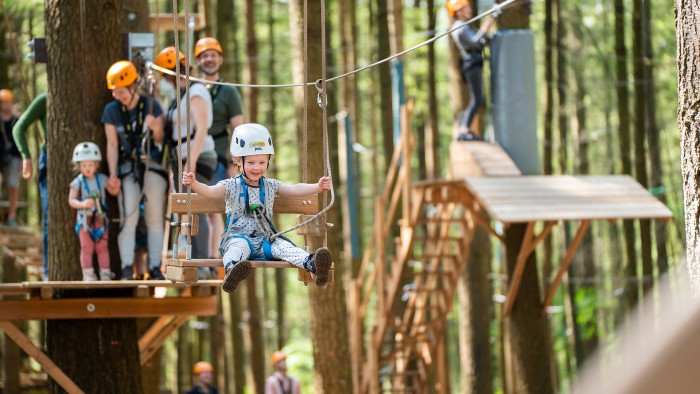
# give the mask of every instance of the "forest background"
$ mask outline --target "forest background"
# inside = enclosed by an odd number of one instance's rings
[[[570,379],[596,349],[614,355],[617,342],[615,331],[643,294],[653,292],[658,278],[676,267],[683,269],[684,239],[680,143],[677,119],[677,67],[673,0],[583,0],[577,1],[545,0],[532,3],[529,23],[536,36],[539,136],[545,174],[631,174],[674,212],[674,219],[666,224],[642,222],[594,223],[565,284],[549,312],[558,388],[565,392]],[[239,327],[246,353],[262,348],[249,341],[263,341],[264,355],[283,347],[290,355],[290,373],[301,380],[305,392],[313,392],[313,351],[308,290],[289,275],[259,269],[253,290],[224,301],[221,318],[192,320],[163,348],[162,365],[178,365],[178,369],[161,368],[160,386],[177,391],[191,383],[190,366],[200,359],[211,359],[211,326],[223,323],[224,328]],[[329,73],[330,77],[373,62],[445,31],[450,24],[442,2],[430,0],[389,1],[385,0],[351,1],[328,1]],[[292,82],[292,14],[286,1],[205,0],[193,5],[193,12],[204,4],[208,26],[194,36],[214,35],[222,41],[226,57],[222,75],[225,80],[275,84]],[[415,179],[440,178],[449,176],[449,150],[456,113],[465,106],[465,91],[454,72],[457,62],[447,37],[437,41],[432,49],[422,48],[403,57],[407,95],[415,104],[411,129],[418,139]],[[361,241],[365,246],[372,234],[373,196],[380,191],[392,147],[390,70],[386,65],[357,74],[357,89],[349,101],[341,98],[340,83],[330,87],[331,115],[348,110],[355,130],[355,158],[358,164]],[[46,35],[42,0],[2,1],[8,17],[3,19],[0,41],[0,87],[13,89],[20,113],[32,97],[47,90],[46,66],[26,59],[28,40]],[[276,135],[275,176],[291,182],[299,178],[300,155],[297,150],[296,111],[292,89],[243,89],[245,119],[266,124]],[[496,311],[506,287],[499,246],[494,244],[490,278],[493,307]],[[571,235],[568,229],[555,237],[552,246],[545,245],[539,265],[544,278]],[[502,390],[499,373],[499,313],[492,313],[493,390]],[[451,390],[460,393],[467,384],[460,369],[459,347],[449,347]],[[260,372],[251,373],[246,365],[257,365],[250,353],[236,369],[237,383],[253,387]],[[448,342],[458,342],[460,326],[458,299],[448,326]],[[171,1],[148,1],[150,13],[172,11]],[[124,1],[121,17],[127,30],[131,13],[143,12],[143,5],[132,8]],[[172,31],[156,32],[158,50],[173,43]],[[24,220],[38,227],[38,210],[26,210]],[[386,15],[400,15],[403,31],[396,32]],[[35,185],[29,181],[25,189],[28,201],[37,201]],[[340,29],[349,24],[355,31],[354,40],[348,42]],[[339,229],[330,233],[331,245],[343,245]],[[490,116],[486,110],[480,118],[487,135],[490,130]],[[222,388],[235,385],[220,375],[217,382]],[[259,311],[251,310],[251,294],[259,300]],[[242,335],[260,326],[261,337]],[[435,146],[427,145],[425,137],[433,132]],[[493,3],[481,0],[479,10],[486,10]],[[392,4],[400,5],[401,13],[389,13]],[[330,127],[334,133],[338,125],[332,115]],[[354,8],[354,19],[346,10],[350,2]],[[79,72],[75,72],[75,84],[81,84]],[[346,59],[351,47],[355,58]],[[342,274],[351,277],[352,269]]]

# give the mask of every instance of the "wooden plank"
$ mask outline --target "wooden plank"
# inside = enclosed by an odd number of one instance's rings
[[[171,281],[178,282],[182,282],[189,285],[193,284],[198,282],[198,268],[194,267],[179,267],[171,265],[166,264],[166,270],[164,274],[165,278]]]
[[[523,176],[503,178],[470,178],[465,181],[470,191],[495,220],[505,223],[522,223],[536,221],[603,219],[656,218],[664,219],[672,217],[672,212],[629,176]]]
[[[318,194],[293,197],[287,197],[275,196],[274,214],[290,214],[292,213],[312,215],[318,213]],[[217,198],[204,197],[192,192],[191,197],[191,211],[197,213],[221,213],[225,212],[225,202],[223,197]],[[170,193],[170,200],[173,213],[187,213],[187,193]]]
[[[30,339],[23,334],[11,321],[0,321],[0,328],[24,351],[31,357],[36,360],[49,375],[65,390],[69,393],[75,394],[84,393],[51,359],[32,343]]]
[[[0,320],[35,320],[60,319],[124,318],[155,317],[166,315],[191,316],[211,316],[216,315],[216,297],[193,297],[177,298],[173,297],[161,298],[92,298],[68,299],[0,301]]]
[[[180,259],[178,260],[170,259],[166,261],[166,267],[221,267],[223,264],[222,259],[194,259],[188,260]],[[263,260],[251,260],[251,265],[255,268],[299,268],[286,261]]]
[[[161,13],[157,14],[151,14],[149,19],[150,31],[173,31],[174,27],[174,19],[172,13]],[[194,30],[199,31],[205,27],[205,19],[203,15],[197,14],[189,14],[194,20]],[[188,25],[184,15],[178,15],[178,31],[184,31]]]
[[[29,289],[48,287],[56,289],[102,289],[125,288],[133,288],[142,286],[146,286],[151,288],[155,287],[184,288],[189,287],[183,284],[176,284],[166,280],[125,280],[123,281],[92,281],[88,282],[80,281],[58,281],[24,282],[20,284],[22,288]],[[220,286],[221,281],[217,280],[204,280],[198,282],[196,286],[205,286],[216,287]],[[0,289],[2,289],[5,284],[0,286]]]
[[[499,145],[487,142],[481,141],[459,142],[455,141],[450,144],[451,177],[457,179],[462,179],[470,177],[485,177],[518,176],[522,174],[510,157]]]
[[[144,341],[142,346],[142,340],[139,341],[140,357],[140,365],[144,365],[162,346],[166,339],[179,328],[188,320],[188,316],[176,316],[153,335],[151,340],[147,342]]]

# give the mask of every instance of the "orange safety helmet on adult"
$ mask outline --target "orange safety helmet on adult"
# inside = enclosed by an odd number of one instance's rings
[[[445,6],[450,16],[454,16],[456,12],[465,7],[470,5],[468,0],[447,0]]]
[[[8,89],[1,89],[0,92],[0,101],[13,101],[14,97],[12,92]]]
[[[115,63],[110,67],[106,75],[107,88],[111,90],[121,87],[127,87],[133,84],[139,77],[139,75],[134,64],[129,61],[122,60]]]
[[[193,370],[194,375],[198,375],[202,373],[203,372],[213,372],[213,367],[211,363],[205,361],[202,361],[198,362],[194,365]]]
[[[223,56],[223,51],[221,46],[219,42],[216,38],[210,37],[204,37],[197,41],[195,46],[194,53],[195,57],[197,57],[202,53],[208,50],[213,50],[217,52]]]
[[[170,46],[163,49],[157,56],[155,60],[155,64],[160,67],[172,70],[176,68],[177,54],[179,52],[174,46]],[[181,51],[179,55],[181,65],[186,67],[187,61],[185,56]]]
[[[286,359],[287,357],[287,355],[283,352],[279,351],[275,351],[271,356],[271,363],[273,366],[278,363],[278,362]]]

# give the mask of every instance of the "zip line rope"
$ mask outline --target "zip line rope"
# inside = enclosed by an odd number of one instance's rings
[[[436,41],[450,34],[455,31],[472,24],[494,13],[501,12],[516,5],[524,0],[507,0],[502,3],[496,4],[490,9],[472,18],[461,25],[446,31],[438,35],[402,51],[368,65],[359,68],[355,70],[326,79],[322,82],[323,84],[341,79],[385,63]],[[277,84],[251,84],[235,83],[216,81],[206,81],[202,79],[194,77],[189,77],[190,81],[228,86],[254,88],[281,88],[309,86],[316,86],[318,81],[299,83]],[[176,76],[180,74],[178,70],[174,72],[160,67],[151,62],[147,62],[147,66],[165,74]]]

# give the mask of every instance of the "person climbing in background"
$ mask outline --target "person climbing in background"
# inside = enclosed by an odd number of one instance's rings
[[[171,164],[176,174],[178,170],[178,164],[182,164],[182,172],[186,171],[188,165],[191,172],[195,173],[198,181],[204,184],[209,184],[217,166],[217,157],[214,141],[209,131],[213,121],[211,94],[203,84],[196,82],[192,82],[189,87],[190,101],[190,114],[187,114],[185,97],[187,80],[181,76],[180,83],[180,92],[175,92],[181,96],[181,110],[177,111],[177,103],[174,99],[167,112],[166,121],[167,134],[173,147],[171,150],[173,159]],[[206,214],[199,214],[199,223],[198,234],[192,238],[192,259],[209,259],[209,227]],[[155,65],[175,72],[179,52],[180,70],[180,76],[186,75],[187,61],[184,55],[172,45],[162,50],[156,58]],[[177,81],[175,76],[163,73],[165,80],[177,89]],[[201,269],[202,274],[209,275],[209,270]],[[189,145],[187,142],[188,134],[191,138]],[[182,174],[177,174],[175,179],[181,178]],[[178,152],[178,141],[182,142]]]
[[[160,104],[154,98],[142,96],[139,92],[140,77],[134,65],[128,61],[118,61],[111,66],[106,75],[107,86],[115,100],[108,103],[103,110],[102,119],[107,140],[107,163],[111,182],[121,181],[121,192],[118,196],[121,224],[118,242],[122,268],[121,280],[134,280],[134,256],[136,240],[136,230],[139,220],[141,203],[143,205],[148,241],[148,262],[149,270],[145,279],[164,279],[160,269],[162,244],[164,235],[163,217],[165,197],[168,185],[166,172],[162,165],[162,152],[158,146],[164,142],[163,119],[163,112]]]
[[[48,280],[48,260],[47,256],[48,250],[48,197],[47,184],[46,123],[46,107],[47,95],[42,93],[35,98],[16,122],[12,131],[13,138],[22,158],[22,175],[24,179],[30,179],[33,174],[33,163],[26,136],[30,126],[38,119],[41,123],[41,142],[38,167],[38,174],[37,178],[42,207],[43,252],[44,264],[44,280]]]
[[[241,97],[237,88],[229,85],[205,84],[213,100],[213,122],[209,130],[209,135],[213,138],[217,157],[217,164],[216,169],[209,185],[213,186],[223,179],[234,175],[235,170],[228,157],[229,137],[229,127],[233,129],[244,122]],[[218,39],[211,37],[204,37],[197,41],[194,51],[197,65],[201,73],[201,78],[208,81],[217,82],[224,82],[219,73],[220,68],[223,63],[223,51]],[[217,250],[218,237],[223,231],[224,225],[222,215],[218,213],[212,213],[208,215],[210,227],[210,242],[209,246],[210,258],[218,258],[215,254]]]
[[[80,173],[70,184],[68,199],[69,205],[77,210],[76,231],[81,246],[80,261],[84,281],[94,281],[98,279],[93,267],[93,254],[96,253],[99,266],[99,280],[112,280],[114,276],[110,268],[110,261],[108,247],[108,226],[106,197],[105,190],[115,196],[119,193],[120,183],[119,178],[109,178],[105,175],[98,172],[102,157],[98,146],[91,142],[84,142],[77,145],[74,149],[72,159],[75,171]]]
[[[287,354],[280,351],[275,351],[271,356],[271,362],[273,369],[273,374],[266,380],[265,389],[265,394],[301,394],[300,382],[287,374],[287,368],[286,364]]]
[[[313,254],[308,253],[281,235],[270,241],[269,236],[271,232],[276,232],[272,223],[272,217],[275,196],[297,196],[320,193],[332,188],[330,177],[321,177],[317,183],[300,183],[292,185],[264,177],[274,153],[274,149],[270,133],[263,125],[249,123],[238,126],[233,132],[230,152],[235,161],[240,173],[234,177],[226,179],[212,186],[196,181],[193,172],[184,172],[182,177],[184,185],[190,185],[194,192],[207,197],[224,197],[226,202],[226,227],[222,235],[220,248],[226,273],[222,287],[225,292],[231,292],[237,288],[238,284],[248,276],[252,269],[251,262],[247,259],[258,259],[262,258],[283,260],[312,273],[316,286],[326,286],[332,262],[331,253],[324,247],[320,248]]]
[[[200,361],[195,364],[193,368],[193,373],[197,379],[197,381],[194,386],[187,391],[186,394],[217,394],[218,390],[213,385],[213,367],[211,363],[204,361]]]
[[[460,68],[463,81],[468,85],[470,100],[468,105],[463,112],[459,123],[458,136],[458,141],[477,140],[484,140],[474,129],[473,124],[475,116],[484,104],[483,79],[483,51],[488,42],[487,32],[494,24],[496,19],[500,14],[500,10],[492,14],[492,18],[486,20],[478,31],[465,23],[475,16],[469,0],[447,0],[446,7],[449,15],[455,19],[450,29],[453,41],[461,53]]]
[[[0,127],[2,127],[0,141],[0,172],[7,187],[9,207],[6,220],[6,224],[11,227],[17,227],[17,214],[19,198],[20,174],[21,155],[13,137],[13,128],[17,121],[17,118],[14,113],[13,93],[7,89],[0,89]]]

